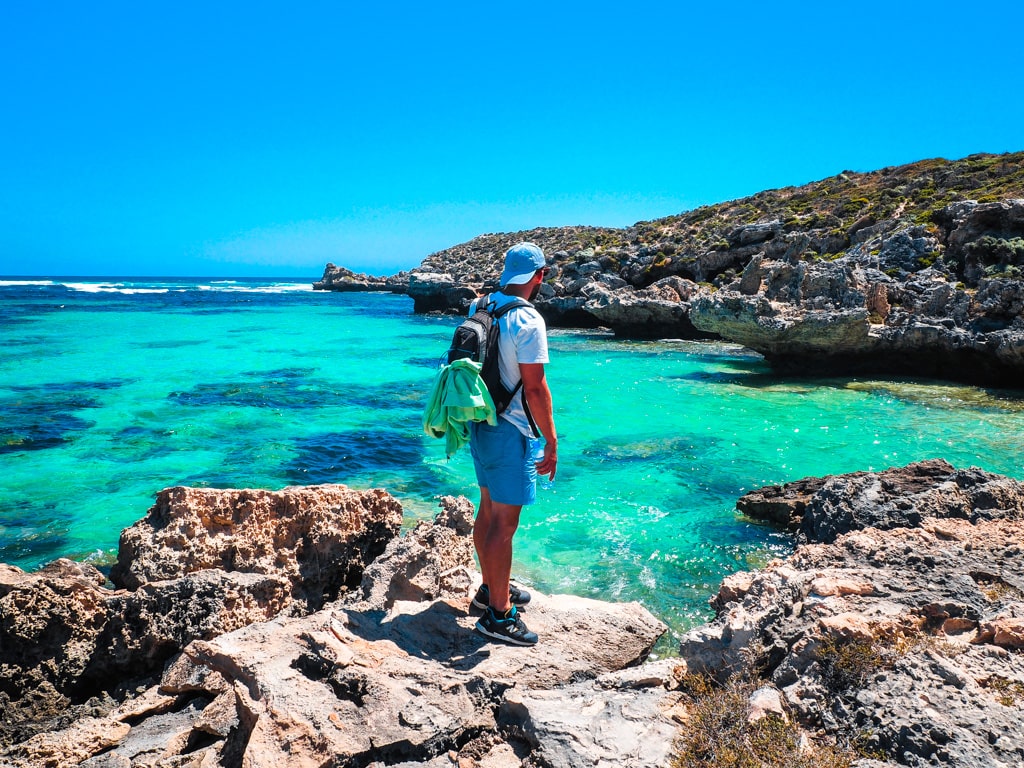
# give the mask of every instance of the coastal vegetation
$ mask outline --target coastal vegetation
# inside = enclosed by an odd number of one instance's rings
[[[863,241],[866,233],[900,222],[921,227],[921,232],[937,238],[941,244],[916,266],[922,269],[943,261],[949,245],[941,242],[950,225],[947,209],[952,204],[967,200],[983,203],[1024,197],[1024,152],[997,155],[977,154],[958,160],[930,159],[868,172],[845,171],[825,179],[798,186],[775,189],[622,228],[574,226],[485,235],[428,256],[419,268],[424,271],[450,271],[455,264],[463,271],[486,275],[494,270],[494,255],[520,239],[535,241],[559,264],[596,260],[607,270],[618,272],[635,287],[643,287],[672,274],[701,282],[737,272],[751,255],[744,247],[791,235],[801,235],[790,255],[808,261],[835,259]],[[971,246],[968,258],[985,266],[987,276],[1018,273],[1024,261],[1024,243],[1020,238],[991,236]],[[736,257],[712,266],[703,256],[711,252],[734,253]],[[963,279],[966,261],[962,253],[945,264]]]
[[[855,749],[824,741],[814,744],[791,717],[783,711],[766,712],[755,718],[751,716],[750,702],[763,683],[748,669],[733,675],[723,684],[706,675],[684,674],[679,688],[684,697],[686,711],[670,768],[848,768],[860,755]]]

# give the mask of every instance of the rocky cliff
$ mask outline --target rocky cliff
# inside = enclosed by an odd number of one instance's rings
[[[644,661],[664,626],[641,607],[538,594],[527,610],[543,641],[531,650],[490,643],[473,633],[469,597],[480,579],[472,569],[471,503],[444,497],[438,519],[393,536],[394,499],[380,491],[358,493],[336,485],[271,492],[171,490],[123,537],[118,573],[137,587],[111,589],[94,568],[61,560],[33,575],[8,567],[0,574],[0,764],[22,768],[42,766],[362,766],[501,767],[792,765],[806,766],[1007,768],[1024,764],[1020,717],[1024,704],[1024,483],[937,460],[879,472],[812,478],[747,494],[737,505],[746,515],[788,527],[803,542],[789,558],[728,577],[711,600],[718,617],[681,638],[678,657]],[[331,557],[363,538],[379,549],[382,532],[387,541],[379,555],[353,568]]]
[[[402,508],[384,491],[355,492],[340,485],[267,491],[176,488],[162,492],[146,518],[124,532],[111,586],[94,567],[61,559],[32,575],[4,565],[0,576],[0,766],[349,766],[416,764],[462,754],[464,766],[488,755],[492,765],[518,765],[539,743],[530,715],[566,686],[638,664],[666,628],[638,604],[612,605],[584,599],[537,594],[529,609],[531,627],[545,639],[536,650],[492,644],[474,632],[469,598],[479,584],[472,557],[472,505],[464,499],[443,498],[437,519],[397,536]],[[619,727],[613,710],[603,718],[609,728],[590,747],[616,756],[621,748],[650,754],[655,762],[665,757],[674,728],[654,711],[626,716],[637,728]],[[648,733],[662,734],[649,748],[643,741]]]
[[[1024,368],[1024,153],[999,155],[975,155],[956,161],[936,159],[865,173],[849,171],[804,186],[779,189],[626,228],[565,227],[486,235],[426,257],[420,266],[390,284],[403,285],[419,311],[464,312],[478,290],[494,287],[504,249],[522,239],[542,245],[553,269],[537,303],[551,326],[609,327],[618,335],[645,338],[722,338],[744,344],[781,369],[811,372],[905,373],[1018,386]]]

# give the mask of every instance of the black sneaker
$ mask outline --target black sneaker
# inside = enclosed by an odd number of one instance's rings
[[[508,612],[503,615],[496,614],[489,606],[481,618],[476,624],[476,630],[489,637],[519,646],[534,646],[538,641],[538,635],[527,628],[514,605]]]
[[[513,584],[510,584],[510,601],[513,606],[522,607],[528,604],[531,600],[531,596],[529,592]],[[482,610],[489,607],[489,587],[484,583],[478,590],[472,601],[472,605]]]

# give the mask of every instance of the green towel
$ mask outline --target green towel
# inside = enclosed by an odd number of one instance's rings
[[[492,398],[480,375],[481,365],[467,358],[463,358],[443,366],[437,373],[423,415],[423,427],[426,434],[439,438],[444,435],[446,442],[446,456],[450,458],[469,441],[469,421],[484,421],[493,426],[498,422]]]

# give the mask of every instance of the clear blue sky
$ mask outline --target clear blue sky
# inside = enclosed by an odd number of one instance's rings
[[[4,3],[0,20],[0,274],[318,276],[328,261],[379,274],[415,266],[428,254],[484,233],[573,224],[622,226],[778,187],[801,184],[849,169],[865,171],[926,158],[1024,150],[1024,14],[1020,0],[987,2],[703,3],[433,3],[95,2]]]

